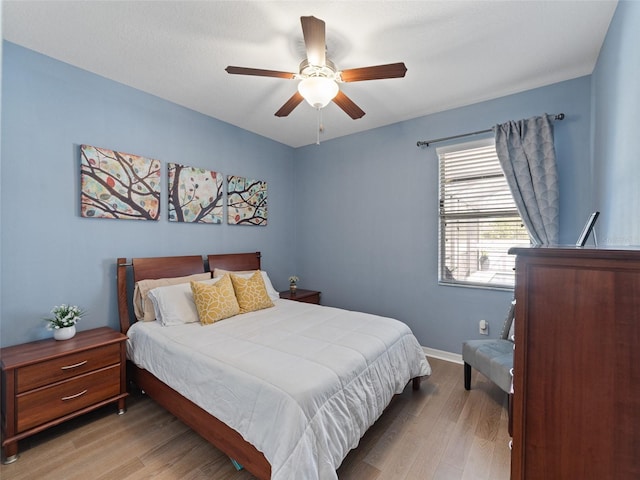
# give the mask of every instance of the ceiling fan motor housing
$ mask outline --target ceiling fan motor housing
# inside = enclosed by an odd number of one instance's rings
[[[327,58],[325,61],[325,65],[313,65],[306,59],[299,64],[299,78],[320,77],[328,78],[336,81],[340,81],[335,64]]]

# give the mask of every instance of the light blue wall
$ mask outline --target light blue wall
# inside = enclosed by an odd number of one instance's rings
[[[565,113],[566,119],[555,124],[555,140],[561,186],[560,210],[561,242],[574,243],[588,212],[587,203],[590,193],[584,186],[591,183],[588,165],[590,137],[590,77],[581,78],[467,107],[439,113],[296,150],[296,197],[299,212],[296,231],[298,272],[305,285],[322,290],[324,303],[396,317],[408,323],[423,346],[460,353],[462,340],[478,337],[478,321],[484,319],[490,321],[491,336],[498,336],[512,293],[508,292],[441,286],[437,285],[438,219],[438,168],[435,147],[417,148],[415,142],[489,128],[497,123],[547,113]]]
[[[479,318],[490,320],[492,336],[497,336],[511,293],[437,286],[437,165],[434,147],[418,149],[416,141],[483,129],[503,121],[562,111],[567,117],[555,127],[561,190],[561,243],[573,243],[589,212],[596,207],[603,212],[597,226],[600,242],[640,244],[639,160],[639,85],[640,3],[622,1],[618,6],[593,76],[573,80],[295,150],[8,43],[4,43],[1,170],[1,345],[8,345],[48,336],[39,320],[54,304],[66,301],[79,303],[91,312],[80,328],[109,325],[117,328],[114,258],[118,257],[262,250],[264,263],[279,289],[285,288],[285,277],[294,272],[301,277],[301,287],[322,289],[325,304],[394,316],[409,323],[423,346],[459,353],[462,340],[476,337]],[[269,183],[269,225],[265,228],[168,224],[166,198],[162,199],[161,222],[131,222],[79,218],[79,146],[82,142],[156,158],[164,162],[181,162],[234,174],[266,179]]]
[[[79,304],[90,313],[77,327],[84,329],[106,325],[118,328],[115,281],[115,261],[117,257],[219,253],[262,250],[264,267],[268,270],[277,288],[286,289],[286,279],[294,270],[293,249],[293,149],[222,122],[6,42],[3,53],[1,218],[2,224],[0,335],[3,346],[51,336],[40,319],[47,315],[52,306],[66,302]],[[163,184],[166,180],[166,163],[173,162],[202,167],[221,172],[266,180],[268,184],[269,218],[267,227],[179,224],[167,222],[167,195],[162,196],[161,219],[156,222],[80,218],[79,212],[80,164],[79,147],[83,143],[154,158],[163,162]]]
[[[618,5],[592,76],[593,90],[593,164],[595,195],[593,208],[602,212],[596,227],[600,243],[612,245],[640,245],[640,51],[640,1],[621,1]]]

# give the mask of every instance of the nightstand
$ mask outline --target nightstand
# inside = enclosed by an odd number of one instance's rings
[[[305,303],[320,304],[320,298],[321,292],[317,291],[301,289],[298,288],[295,294],[288,291],[280,292],[280,298],[283,299],[291,300]]]
[[[2,422],[4,463],[11,463],[18,458],[18,441],[50,427],[108,404],[117,402],[119,415],[125,411],[126,385],[126,356],[125,344],[126,336],[110,328],[105,327],[80,332],[72,339],[60,341],[47,339],[0,349],[0,362],[2,370]]]

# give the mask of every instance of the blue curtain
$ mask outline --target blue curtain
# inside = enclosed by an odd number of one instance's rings
[[[494,127],[497,154],[519,212],[528,231],[534,245],[552,245],[558,243],[559,221],[559,192],[552,120],[553,116],[545,115],[518,121],[511,121]]]

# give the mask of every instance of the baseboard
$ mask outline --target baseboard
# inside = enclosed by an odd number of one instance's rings
[[[425,353],[428,357],[432,357],[450,362],[459,364],[463,364],[462,355],[450,352],[440,350],[427,347],[422,347]]]

